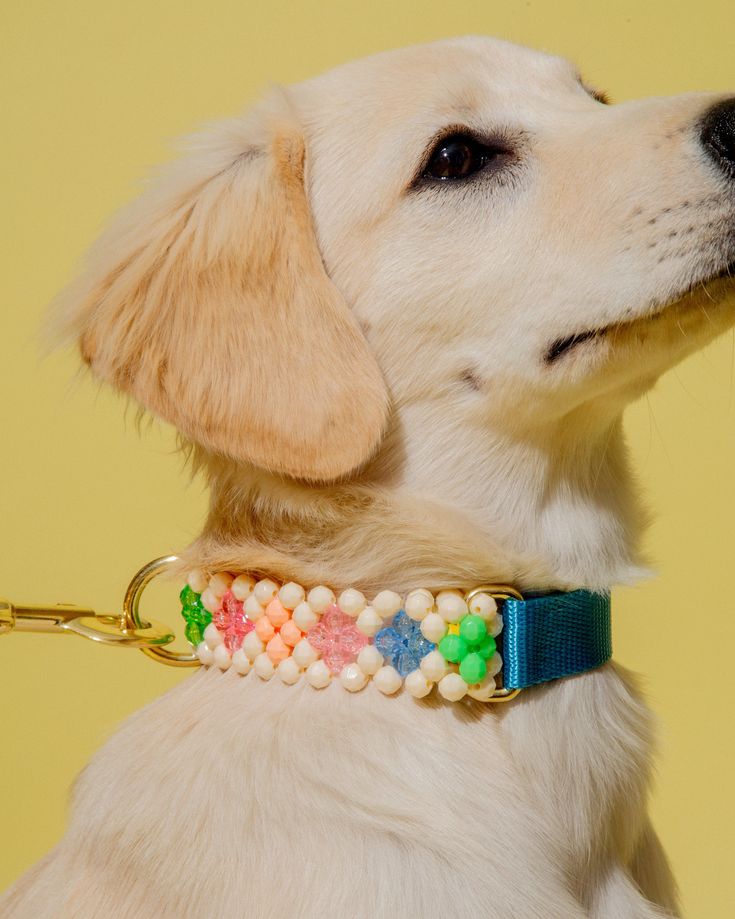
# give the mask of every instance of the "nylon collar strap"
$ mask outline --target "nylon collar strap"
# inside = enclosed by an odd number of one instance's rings
[[[247,675],[251,670],[264,681],[275,675],[289,685],[304,679],[318,690],[337,680],[347,691],[359,691],[372,681],[380,691],[390,696],[403,688],[418,699],[428,695],[435,685],[440,696],[455,702],[467,696],[485,702],[507,701],[524,688],[581,673],[601,666],[612,656],[610,594],[580,590],[523,597],[514,588],[486,584],[466,593],[459,590],[442,590],[435,596],[426,589],[414,590],[404,597],[390,590],[381,591],[369,604],[362,592],[348,588],[337,597],[328,587],[318,586],[307,592],[295,582],[280,584],[269,578],[258,580],[247,574],[191,572],[181,597],[186,634],[202,664]]]

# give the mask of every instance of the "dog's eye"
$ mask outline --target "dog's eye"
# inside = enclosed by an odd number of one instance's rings
[[[423,173],[424,177],[441,180],[457,180],[466,178],[479,171],[498,157],[508,152],[498,147],[492,147],[482,143],[470,135],[464,134],[454,134],[439,141],[431,152],[428,163]]]

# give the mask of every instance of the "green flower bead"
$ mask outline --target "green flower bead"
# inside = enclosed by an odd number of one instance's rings
[[[203,607],[200,596],[187,584],[180,592],[179,597],[182,604],[181,613],[186,622],[185,633],[188,641],[194,646],[198,645],[203,639],[203,632],[212,619],[212,614]]]
[[[200,595],[195,592],[188,584],[180,591],[179,598],[183,606],[196,606],[200,601]]]
[[[185,627],[185,635],[187,640],[195,647],[200,644],[203,639],[203,633],[200,625],[196,622],[192,621],[188,621]]]
[[[487,664],[481,655],[476,652],[469,652],[460,664],[459,673],[466,683],[473,684],[481,682],[487,674]]]
[[[439,642],[438,649],[447,662],[459,664],[459,673],[463,680],[470,685],[481,682],[487,674],[487,660],[492,657],[496,650],[496,641],[488,632],[486,623],[481,617],[473,614],[468,614],[463,617],[458,626],[458,634],[450,632]]]
[[[449,662],[458,663],[467,655],[469,649],[466,641],[461,635],[453,634],[447,634],[440,642],[438,648],[443,657]]]
[[[482,641],[487,635],[487,628],[483,618],[473,614],[468,614],[461,620],[459,632],[461,637],[470,645],[475,645]]]

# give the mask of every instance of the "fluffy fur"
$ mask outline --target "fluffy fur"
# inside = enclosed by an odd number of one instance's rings
[[[313,584],[404,590],[505,581],[522,588],[606,587],[635,580],[643,569],[637,546],[644,521],[628,468],[620,415],[661,373],[733,323],[727,280],[716,278],[735,258],[733,184],[700,143],[699,120],[718,97],[691,95],[605,107],[591,97],[563,60],[485,38],[468,37],[381,54],[272,93],[242,118],[208,129],[99,242],[81,279],[63,296],[55,314],[94,372],[178,427],[211,484],[211,510],[201,536],[183,553],[186,566],[257,571]],[[652,746],[652,721],[629,674],[612,666],[525,692],[507,707],[383,697],[372,686],[355,696],[204,670],[130,719],[97,755],[76,784],[70,829],[58,847],[11,890],[1,905],[6,917],[304,917],[484,917],[488,919],[643,919],[676,915],[676,889],[645,810]],[[428,150],[442,131],[453,126],[504,141],[508,161],[465,182],[437,183],[420,178]],[[548,359],[555,342],[593,332],[557,359]],[[129,775],[142,777],[131,795]]]

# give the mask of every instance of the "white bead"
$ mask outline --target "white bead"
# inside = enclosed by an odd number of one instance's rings
[[[492,697],[496,689],[496,685],[494,677],[487,675],[480,683],[469,685],[467,692],[470,697],[479,701],[489,701]]]
[[[187,576],[187,583],[194,592],[201,594],[206,588],[208,583],[208,579],[204,573],[199,569],[192,569]]]
[[[341,610],[346,614],[352,617],[356,617],[365,608],[366,602],[364,595],[359,591],[352,588],[348,588],[340,594],[338,604]]]
[[[388,618],[394,615],[401,609],[402,603],[402,599],[400,595],[393,591],[385,590],[378,593],[371,604],[378,615],[382,618]]]
[[[394,667],[390,666],[382,666],[373,677],[373,681],[377,688],[383,693],[387,695],[392,695],[400,689],[403,683],[402,677]]]
[[[331,682],[331,672],[325,663],[321,660],[317,660],[308,667],[306,671],[306,677],[311,686],[318,689],[325,688]]]
[[[421,622],[420,629],[425,638],[433,643],[437,643],[447,634],[447,625],[443,618],[437,613],[429,613]]]
[[[376,610],[371,606],[366,606],[360,613],[356,620],[356,626],[362,633],[370,637],[374,636],[383,624],[383,620]]]
[[[261,618],[264,613],[264,608],[256,598],[254,593],[247,597],[244,603],[244,612],[250,620],[254,622]]]
[[[223,643],[224,639],[216,628],[214,624],[210,622],[206,627],[203,634],[204,639],[207,643],[210,649],[213,650],[219,645]]]
[[[416,698],[423,698],[431,691],[433,684],[432,680],[428,680],[420,670],[413,670],[405,679],[404,684],[405,688],[410,695]]]
[[[487,674],[494,677],[499,673],[502,668],[503,664],[502,658],[499,652],[496,651],[487,662]]]
[[[427,590],[421,588],[410,592],[406,597],[405,610],[407,615],[412,619],[419,621],[423,620],[433,609],[434,599],[431,593]]]
[[[457,622],[467,614],[467,605],[462,595],[457,590],[443,590],[437,596],[436,601],[437,611],[446,622],[454,623]]]
[[[295,646],[292,653],[293,658],[299,667],[304,668],[308,668],[318,657],[318,653],[306,639],[301,639]]]
[[[206,588],[201,595],[200,599],[204,608],[211,613],[217,612],[221,606],[221,600],[214,594],[210,588]]]
[[[283,682],[290,685],[295,683],[300,679],[301,671],[296,661],[291,657],[281,660],[276,669],[277,674]]]
[[[273,581],[269,579],[264,579],[256,582],[254,589],[254,594],[259,603],[263,606],[267,605],[273,598],[278,591],[278,585]]]
[[[312,626],[316,624],[319,618],[307,601],[303,601],[296,606],[293,612],[292,618],[297,627],[304,632],[308,631]]]
[[[503,619],[502,615],[498,614],[487,624],[488,633],[493,637],[497,637],[501,632],[503,628]]]
[[[255,672],[261,679],[268,680],[274,675],[274,666],[269,656],[265,653],[261,653],[256,658],[254,662],[253,668]]]
[[[214,650],[213,654],[214,658],[214,663],[223,671],[227,670],[231,664],[231,658],[228,650],[224,644],[219,644]]]
[[[325,611],[329,606],[335,602],[335,596],[332,590],[324,586],[318,586],[309,591],[307,599],[309,604],[314,612],[321,613]]]
[[[495,616],[497,612],[497,602],[492,596],[484,592],[475,595],[469,603],[469,609],[471,613],[478,616],[487,622]]]
[[[371,645],[366,645],[359,653],[357,659],[357,664],[363,672],[368,675],[373,675],[379,670],[383,663],[383,657],[375,646]]]
[[[294,582],[288,582],[279,589],[279,598],[283,606],[290,610],[294,610],[305,598],[305,593],[304,588]]]
[[[206,642],[202,641],[196,648],[196,654],[201,663],[206,666],[212,665],[214,661],[214,656],[212,651],[208,646]]]
[[[457,701],[463,698],[467,694],[468,687],[462,677],[457,672],[450,672],[440,680],[437,686],[439,693],[446,699],[450,701]]]
[[[242,675],[246,675],[251,669],[251,663],[250,661],[241,648],[232,653],[232,665],[236,672]]]
[[[364,688],[369,678],[355,662],[344,666],[340,674],[340,680],[344,688],[351,692],[357,692]]]
[[[420,670],[424,677],[433,682],[439,682],[449,671],[448,665],[441,653],[437,650],[433,650],[420,661]]]
[[[252,663],[264,650],[264,645],[263,643],[255,631],[250,631],[245,637],[242,644],[242,650]]]
[[[211,577],[209,581],[208,588],[216,597],[221,598],[231,587],[233,580],[232,576],[226,572],[218,572]]]
[[[241,574],[232,582],[231,589],[237,600],[245,601],[252,592],[255,585],[255,579],[249,575]]]

